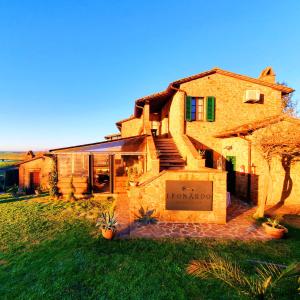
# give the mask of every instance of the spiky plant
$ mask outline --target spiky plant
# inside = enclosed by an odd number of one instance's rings
[[[272,298],[272,292],[275,287],[284,280],[287,280],[300,275],[300,263],[295,263],[288,266],[284,269],[279,268],[277,265],[271,264],[260,264],[256,269],[256,274],[253,276],[247,276],[236,262],[232,262],[228,259],[222,258],[215,254],[211,253],[208,260],[200,261],[192,261],[187,268],[187,272],[192,275],[203,279],[210,278],[214,278],[219,280],[231,288],[237,291],[239,294],[247,296],[252,299],[258,299],[263,300]]]
[[[157,223],[157,217],[153,216],[155,209],[149,210],[148,207],[145,209],[142,207],[138,210],[138,214],[135,214],[136,220],[138,222],[144,225],[153,224]]]
[[[115,231],[118,224],[114,214],[114,212],[104,212],[102,213],[101,213],[100,217],[97,221],[96,226],[100,227],[102,229]]]

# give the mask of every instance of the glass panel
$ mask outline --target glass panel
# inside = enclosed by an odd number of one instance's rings
[[[203,119],[204,113],[203,115],[204,109],[204,98],[198,98],[198,120],[203,120],[204,118]]]
[[[87,152],[108,152],[112,153],[125,152],[130,153],[135,152],[142,153],[146,151],[146,145],[145,136],[138,136],[140,137],[135,137],[106,142],[98,143],[94,145],[84,146],[78,147],[70,151]]]
[[[76,177],[81,177],[88,176],[88,154],[75,153],[73,154],[59,154],[57,157],[58,168],[59,176],[64,177],[71,177],[72,175]]]
[[[72,173],[72,155],[70,154],[61,154],[57,156],[58,171],[58,175],[61,177],[71,177]]]
[[[114,184],[116,192],[121,192],[125,191],[130,183],[133,184],[138,181],[140,176],[144,173],[144,165],[145,161],[143,155],[127,155],[115,154],[115,182]]]
[[[191,101],[191,118],[192,120],[196,120],[196,99],[193,97]]]
[[[94,154],[93,157],[93,180],[92,184],[93,188],[93,191],[97,193],[106,192],[110,192],[110,182],[111,178],[110,173],[110,156],[108,155],[98,154]]]
[[[73,176],[80,177],[88,176],[88,155],[84,154],[76,154],[78,153],[72,155],[74,156],[72,157],[73,161],[73,171],[72,169]]]

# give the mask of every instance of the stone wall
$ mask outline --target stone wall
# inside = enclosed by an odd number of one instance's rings
[[[189,136],[201,142],[209,148],[214,150],[214,161],[216,162],[218,154],[222,151],[220,140],[213,137],[216,133],[256,120],[260,120],[270,116],[273,116],[281,112],[281,92],[268,87],[230,77],[219,74],[215,74],[205,77],[185,83],[180,86],[189,96],[201,97],[214,96],[216,100],[215,111],[215,122],[198,121],[186,122],[185,127],[185,133]],[[249,89],[255,89],[260,90],[263,100],[259,103],[243,103],[245,91]],[[176,122],[172,122],[173,126],[176,126]],[[181,107],[182,114],[185,110]],[[207,109],[204,106],[204,111]]]
[[[143,119],[141,118],[133,118],[135,119],[131,119],[122,123],[121,134],[122,138],[123,138],[140,135],[142,133],[143,129]]]
[[[59,191],[63,196],[67,198],[73,188],[73,191],[76,197],[82,197],[84,193],[85,194],[89,192],[88,183],[88,178],[87,176],[83,177],[79,177],[75,176],[71,177],[65,177],[59,176],[58,187]],[[71,179],[72,181],[72,186],[71,183]]]
[[[221,224],[226,223],[226,173],[221,171],[204,168],[196,172],[194,171],[163,171],[156,177],[151,179],[140,186],[131,188],[129,192],[130,204],[130,214],[131,222],[135,220],[135,215],[141,206],[150,209],[154,209],[159,221],[172,222],[210,223],[216,223]],[[166,180],[176,180],[209,181],[213,181],[213,211],[184,211],[166,210]]]

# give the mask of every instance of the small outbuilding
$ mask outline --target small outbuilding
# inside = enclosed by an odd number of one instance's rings
[[[19,163],[19,188],[25,189],[29,192],[34,192],[35,189],[39,187],[44,190],[47,190],[49,187],[49,173],[51,172],[52,162],[52,158],[45,155],[38,155]]]

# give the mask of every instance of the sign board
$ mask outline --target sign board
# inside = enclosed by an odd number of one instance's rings
[[[174,210],[197,211],[212,211],[213,207],[213,181],[186,181],[174,180],[166,181],[166,210]]]

